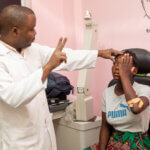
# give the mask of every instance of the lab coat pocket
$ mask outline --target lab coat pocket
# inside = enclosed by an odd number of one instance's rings
[[[10,129],[8,134],[6,134],[7,136],[10,135],[10,137],[7,137],[7,141],[8,140],[7,142],[8,144],[10,139],[11,150],[32,150],[31,147],[34,149],[37,145],[39,143],[38,139],[38,135],[37,131],[39,131],[33,126],[31,127],[27,127],[14,129]]]

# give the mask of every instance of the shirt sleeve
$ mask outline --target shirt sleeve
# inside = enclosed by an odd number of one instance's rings
[[[97,50],[74,50],[67,48],[69,49],[64,49],[63,52],[65,52],[67,57],[67,64],[63,63],[54,70],[65,70],[72,71],[81,69],[85,69],[94,68],[96,63],[98,52]]]
[[[96,62],[97,58],[98,52],[97,50],[73,50],[69,48],[65,48],[64,47],[63,52],[66,53],[67,59],[67,63],[64,63],[64,61],[61,65],[54,69],[54,70],[58,71],[59,70],[63,70],[72,71],[82,69],[86,69],[95,67]],[[40,51],[42,62],[43,67],[49,60],[53,53],[55,49],[56,48],[51,48],[46,46],[36,45]]]
[[[9,105],[15,108],[19,107],[21,105],[26,104],[32,100],[40,91],[44,89],[44,85],[41,80],[43,72],[42,68],[39,69],[33,73],[28,77],[23,79],[22,80],[17,82],[13,80],[13,79],[10,74],[6,71],[2,65],[1,63],[0,66],[0,100],[3,101]]]
[[[138,97],[143,96],[148,98],[150,104],[150,87],[146,85],[139,85],[138,90],[136,90]],[[142,89],[142,90],[141,91],[141,89]]]
[[[103,92],[102,99],[102,112],[106,112],[106,103],[105,92]]]

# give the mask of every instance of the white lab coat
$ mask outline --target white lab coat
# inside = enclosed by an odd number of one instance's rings
[[[41,79],[43,72],[42,68],[47,62],[52,54],[54,49],[34,43],[29,47],[23,50],[21,55],[13,48],[0,41],[0,140],[1,144],[0,146],[0,150],[57,150],[55,135],[52,120],[52,114],[49,113],[47,102],[44,89],[45,89],[45,85],[43,85]],[[64,63],[55,70],[72,70],[84,68],[91,68],[95,66],[97,55],[97,51],[91,51],[77,50],[65,49],[66,54],[68,58],[67,64]]]

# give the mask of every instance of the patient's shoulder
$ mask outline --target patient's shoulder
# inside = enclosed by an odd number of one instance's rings
[[[133,87],[136,92],[138,96],[143,96],[150,97],[150,86],[142,84],[135,82],[133,86]]]
[[[143,88],[143,90],[146,89],[150,90],[150,86],[143,84],[135,82],[134,81],[133,88],[142,90]]]
[[[113,85],[109,87],[108,87],[104,90],[103,94],[109,94],[114,93],[114,89],[116,85],[117,84]]]

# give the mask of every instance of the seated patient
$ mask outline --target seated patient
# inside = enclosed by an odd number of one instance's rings
[[[150,139],[147,132],[149,127],[150,117],[150,87],[145,85],[134,82],[133,77],[137,74],[138,65],[137,60],[134,54],[128,51],[124,51],[124,55],[118,55],[115,60],[115,62],[112,67],[112,71],[113,77],[118,83],[106,89],[103,94],[102,103],[102,125],[100,133],[100,150],[150,150]]]

